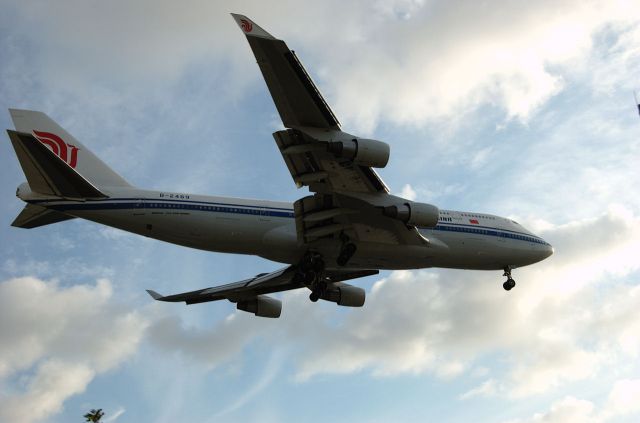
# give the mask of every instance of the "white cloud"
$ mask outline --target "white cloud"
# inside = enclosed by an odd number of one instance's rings
[[[0,395],[0,420],[30,422],[39,420],[59,412],[68,397],[83,392],[96,375],[113,368],[135,352],[142,336],[146,323],[137,313],[126,310],[111,300],[111,284],[106,280],[100,280],[94,285],[78,285],[70,287],[62,287],[55,282],[49,282],[30,277],[6,280],[0,284],[0,337],[3,341],[0,345],[0,381],[18,378],[25,382]]]
[[[399,195],[400,196],[407,199],[412,201],[416,200],[417,194],[410,184],[405,184],[402,189],[402,190]]]
[[[84,364],[78,364],[52,359],[38,364],[34,375],[27,377],[28,381],[23,393],[10,395],[4,398],[0,398],[1,409],[0,416],[7,421],[25,422],[36,421],[57,413],[61,410],[63,402],[69,397],[83,392],[95,375],[95,371]]]
[[[379,0],[374,3],[374,8],[380,16],[383,16],[388,18],[411,19],[415,13],[420,11],[425,5],[425,0]]]
[[[205,364],[209,370],[239,355],[247,344],[259,334],[275,324],[274,321],[262,319],[256,320],[253,316],[243,312],[234,312],[223,321],[214,326],[203,329],[195,327],[185,327],[177,316],[169,316],[157,319],[150,325],[147,335],[152,345],[162,349],[179,352],[190,359],[194,359]]]
[[[458,1],[439,4],[433,3],[406,19],[367,20],[360,23],[363,36],[360,42],[332,63],[327,75],[336,87],[338,109],[361,129],[372,130],[380,118],[403,124],[419,124],[446,117],[455,119],[482,104],[492,104],[504,109],[509,117],[525,120],[541,105],[564,87],[563,67],[583,66],[592,45],[592,35],[610,22],[637,19],[638,14],[631,11],[638,6],[630,2],[617,3],[568,1],[562,2],[537,2],[524,10],[519,6],[505,2],[492,3],[490,12],[483,3]],[[353,66],[341,65],[348,57]]]
[[[545,297],[570,295],[588,285],[596,283],[606,276],[623,276],[639,268],[635,259],[636,253],[640,247],[640,217],[633,214],[629,209],[619,206],[613,206],[605,213],[597,217],[572,221],[541,233],[552,245],[558,245],[557,253],[548,260],[554,265],[550,267],[539,266],[532,268],[537,273],[538,289],[529,298],[530,304],[534,304],[541,295]]]
[[[581,340],[571,337],[565,341],[560,341],[556,339],[545,339],[544,334],[547,328],[533,328],[538,332],[537,336],[531,336],[533,342],[524,342],[520,340],[519,344],[527,344],[528,348],[519,348],[514,358],[509,376],[507,391],[510,396],[520,398],[544,393],[570,382],[587,379],[595,375],[600,369],[605,360],[600,351],[592,351],[578,345]]]
[[[604,419],[605,418],[622,415],[626,415],[640,413],[640,379],[626,379],[617,381],[609,395],[603,414]]]
[[[594,34],[608,25],[637,24],[638,2],[627,1],[611,2],[549,1],[530,3],[526,9],[508,2],[492,3],[490,10],[482,3],[464,0],[444,3],[412,1],[343,3],[337,0],[330,4],[309,2],[303,7],[291,1],[267,5],[258,1],[246,1],[239,8],[277,36],[284,38],[304,56],[314,57],[309,66],[313,73],[321,75],[321,83],[342,118],[358,131],[371,132],[382,119],[402,124],[419,125],[446,117],[450,125],[480,105],[494,105],[504,109],[508,118],[527,120],[534,111],[564,87],[564,69],[584,68]],[[131,89],[158,79],[170,83],[179,79],[196,63],[232,62],[234,70],[221,89],[227,94],[243,92],[249,82],[256,82],[259,77],[256,68],[251,66],[249,50],[229,15],[226,2],[197,1],[188,8],[177,8],[169,1],[144,1],[132,5],[125,2],[91,4],[76,0],[67,0],[64,14],[54,13],[59,6],[44,2],[13,5],[12,12],[23,20],[24,38],[37,41],[37,69],[42,69],[42,78],[70,87],[78,87],[91,74],[88,85],[97,83],[104,75],[127,82]],[[331,25],[316,25],[311,22],[331,22]],[[337,45],[341,48],[327,50],[326,45]],[[619,44],[624,48],[633,48],[632,44]]]
[[[589,380],[616,362],[636,358],[640,350],[640,316],[634,312],[640,288],[623,281],[640,268],[636,260],[610,273],[610,263],[635,252],[640,236],[634,228],[638,226],[638,216],[615,210],[596,219],[555,227],[544,234],[557,247],[553,259],[516,271],[517,288],[507,294],[500,288],[500,272],[430,271],[397,271],[376,282],[370,290],[364,309],[341,312],[332,304],[310,304],[304,291],[285,294],[283,314],[278,323],[258,321],[238,311],[212,329],[185,328],[176,317],[156,322],[150,334],[154,345],[169,351],[177,351],[212,367],[233,359],[254,339],[290,339],[295,352],[296,380],[303,381],[320,374],[346,374],[365,371],[379,377],[429,373],[446,380],[467,374],[473,375],[478,364],[490,368],[496,365],[483,362],[485,355],[505,355],[499,377],[495,375],[460,396],[465,397],[499,395],[516,398],[552,391],[573,381]],[[579,274],[586,279],[575,286],[573,278],[562,278],[587,264],[589,274]],[[613,280],[607,287],[600,283],[606,278]],[[602,248],[583,248],[597,244]]]
[[[492,147],[485,147],[476,152],[472,157],[469,164],[472,169],[479,169],[487,164],[492,155],[493,149]]]
[[[541,215],[535,207],[565,213],[559,221],[574,220],[564,225],[539,220],[536,225],[556,247],[556,254],[546,262],[517,272],[518,288],[509,294],[501,292],[499,273],[448,271],[396,272],[374,284],[363,310],[341,310],[331,304],[309,304],[303,292],[286,294],[282,320],[264,321],[237,311],[213,327],[186,326],[177,316],[153,321],[147,339],[159,349],[178,353],[211,369],[238,358],[255,338],[288,340],[272,348],[295,348],[295,374],[300,381],[322,374],[371,373],[379,377],[409,373],[451,378],[469,374],[490,377],[460,396],[464,398],[495,395],[528,396],[601,375],[605,369],[621,372],[621,365],[640,356],[637,276],[640,241],[635,181],[638,149],[624,129],[590,108],[590,112],[564,121],[536,151],[518,151],[535,170],[498,187],[500,198],[491,207],[506,205],[523,216]],[[570,86],[580,68],[591,86],[610,93],[638,64],[637,2],[620,2],[608,9],[603,2],[538,2],[523,10],[520,4],[494,3],[489,11],[479,2],[440,3],[402,0],[391,2],[356,2],[334,7],[314,4],[246,2],[247,14],[298,51],[343,122],[368,132],[382,121],[418,126],[435,120],[453,125],[481,105],[494,105],[509,119],[527,121],[548,99]],[[23,102],[25,89],[43,84],[57,91],[38,100],[88,134],[109,133],[110,154],[146,175],[136,157],[143,157],[142,143],[117,147],[144,134],[146,154],[167,137],[161,127],[148,127],[149,103],[162,109],[158,114],[193,129],[214,116],[213,104],[202,108],[211,95],[241,96],[249,83],[260,84],[260,95],[267,95],[250,52],[222,3],[200,3],[168,14],[169,2],[141,2],[132,9],[71,1],[66,15],[53,13],[49,2],[15,4],[28,16],[25,37],[45,54],[26,57],[19,45],[11,46],[12,64],[2,68],[2,93]],[[134,352],[146,321],[114,305],[108,282],[71,288],[26,277],[19,291],[16,280],[3,283],[0,298],[0,381],[15,377],[24,383],[0,399],[0,412],[18,421],[28,403],[38,401],[33,418],[58,411],[67,397],[81,392],[96,375],[120,363]],[[225,86],[198,87],[202,96],[184,111],[172,111],[173,86],[197,63],[224,61]],[[587,421],[598,417],[588,402],[569,397],[534,421]],[[428,200],[444,195],[465,196],[465,186],[432,181],[427,188],[405,184],[402,195]],[[6,260],[3,269],[11,274],[62,275],[58,266],[48,262]],[[611,392],[609,410],[634,410],[625,392],[634,392],[635,381],[623,381]],[[212,160],[224,161],[224,152],[217,151],[204,161],[200,173],[191,167],[192,183],[211,181]],[[497,148],[481,148],[462,163],[478,170],[492,162]],[[601,34],[619,38],[603,59],[588,56]],[[578,143],[590,132],[608,142],[619,140],[614,152]],[[592,220],[581,216],[600,214],[614,198],[625,201],[634,212],[618,207]],[[497,363],[483,361],[491,353],[503,357],[504,372],[494,372]],[[121,122],[145,122],[139,131]],[[273,376],[267,371],[259,389],[266,387]],[[101,82],[104,75],[114,75],[119,82]],[[120,234],[107,230],[100,235],[120,239]],[[333,22],[329,28],[308,22]],[[107,339],[94,339],[95,333],[107,333]],[[92,116],[82,114],[90,102]],[[477,364],[488,370],[476,374]]]
[[[233,22],[227,13],[222,13],[220,5],[198,0],[188,8],[176,8],[171,1],[144,1],[134,4],[121,1],[92,4],[76,0],[65,0],[64,13],[46,1],[10,6],[26,27],[34,27],[37,31],[26,31],[22,34],[37,42],[39,59],[49,65],[45,71],[60,82],[73,86],[71,79],[78,75],[93,75],[98,79],[108,73],[110,78],[127,75],[141,81],[152,74],[154,78],[172,79],[179,75],[197,56],[204,60],[211,55],[211,48],[221,48],[225,42],[215,35],[224,18],[228,20],[226,29],[231,29]],[[118,74],[109,73],[119,68]]]
[[[497,383],[495,379],[489,379],[484,382],[478,386],[466,392],[458,397],[463,400],[480,396],[489,396],[493,395],[497,393]]]
[[[11,258],[6,259],[2,266],[2,270],[13,276],[24,275],[30,275],[42,278],[58,278],[66,280],[71,279],[88,279],[110,277],[114,275],[114,269],[99,265],[89,265],[81,260],[76,255],[69,255],[69,257],[55,261],[30,259],[18,260]]]
[[[525,420],[512,421],[509,423],[534,423],[538,422],[551,423],[594,423],[599,422],[593,414],[594,406],[591,402],[584,400],[580,400],[570,396],[553,404],[548,412],[535,414],[532,418]]]
[[[556,243],[556,254],[552,260],[521,271],[524,280],[517,289],[518,294],[504,296],[497,286],[487,286],[485,274],[477,272],[395,272],[388,278],[376,283],[368,297],[365,310],[348,316],[342,332],[327,339],[311,339],[308,352],[301,361],[301,374],[306,376],[330,371],[343,373],[370,366],[377,374],[392,374],[402,372],[439,371],[457,360],[468,365],[487,352],[509,351],[508,356],[514,357],[506,384],[512,396],[530,395],[571,381],[589,378],[610,358],[606,353],[609,346],[624,354],[635,354],[640,337],[633,334],[639,320],[630,315],[638,290],[633,286],[610,287],[604,297],[594,298],[596,288],[588,284],[579,284],[580,289],[573,287],[573,278],[551,277],[555,273],[566,274],[579,271],[581,265],[590,264],[584,277],[597,282],[610,272],[610,264],[637,252],[640,235],[637,230],[638,218],[611,213],[600,218],[578,224],[574,230],[569,231],[563,227],[546,235]],[[632,260],[616,270],[616,275],[622,276],[638,269],[637,261]],[[585,342],[601,343],[608,347],[590,349],[583,347]],[[583,245],[600,245],[592,250],[585,249]],[[594,310],[593,314],[584,315],[584,309]],[[599,328],[597,334],[591,334],[592,328]],[[571,294],[557,296],[565,290]],[[608,304],[619,304],[614,310]]]
[[[617,417],[624,416],[632,416],[640,413],[640,403],[637,398],[640,398],[640,379],[626,379],[616,381],[609,394],[608,400],[598,407],[592,402],[585,400],[581,400],[571,396],[565,398],[552,404],[549,411],[542,413],[537,413],[530,418],[523,420],[510,421],[509,423],[534,423],[538,422],[553,423],[603,423],[608,422]]]

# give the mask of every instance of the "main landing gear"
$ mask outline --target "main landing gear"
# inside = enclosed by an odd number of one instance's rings
[[[296,277],[311,290],[309,298],[312,302],[317,302],[324,294],[327,288],[327,283],[324,276],[326,266],[322,256],[316,252],[307,252],[299,266],[299,271]],[[341,249],[336,261],[339,266],[345,266],[354,255],[357,248],[355,244],[351,242],[347,236],[343,234],[341,237],[342,243]]]
[[[322,281],[318,281],[312,286],[312,290],[309,296],[310,301],[315,302],[316,302],[321,298],[325,291],[327,287],[327,286],[326,282]]]
[[[323,275],[325,267],[325,263],[320,254],[309,252],[305,256],[300,266],[300,271],[299,275],[300,279],[311,291],[309,298],[312,302],[317,302],[321,297],[326,289],[327,285],[324,279]]]
[[[507,276],[508,280],[503,283],[503,287],[506,291],[510,291],[511,289],[515,287],[516,284],[514,279],[512,278],[511,274],[511,270],[512,270],[511,266],[505,266],[503,276]]]

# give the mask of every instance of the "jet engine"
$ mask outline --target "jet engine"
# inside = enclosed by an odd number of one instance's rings
[[[238,301],[237,304],[237,309],[243,311],[253,313],[255,316],[272,318],[276,318],[280,317],[282,307],[282,303],[278,300],[265,295],[259,295],[253,299]]]
[[[371,139],[360,139],[355,138],[345,141],[329,142],[327,146],[327,150],[337,156],[351,159],[355,164],[370,167],[379,168],[383,168],[387,165],[390,155],[390,146],[384,142]]]
[[[408,201],[405,204],[389,206],[383,208],[383,213],[385,216],[400,220],[409,225],[419,227],[434,227],[437,225],[439,218],[439,210],[436,206],[424,203],[420,203]]]
[[[337,305],[351,307],[362,307],[364,304],[366,295],[364,289],[340,282],[329,285],[320,298],[324,300],[336,303]]]

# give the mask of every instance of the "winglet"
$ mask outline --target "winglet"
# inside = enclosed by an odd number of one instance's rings
[[[146,290],[147,293],[155,300],[160,300],[164,297],[163,296],[156,292],[152,290]]]
[[[246,16],[238,14],[230,13],[238,25],[247,37],[252,36],[270,39],[277,39],[263,29]]]

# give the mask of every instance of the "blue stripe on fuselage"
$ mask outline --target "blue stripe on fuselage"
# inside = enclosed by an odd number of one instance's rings
[[[277,217],[290,218],[294,217],[293,211],[289,209],[258,206],[228,204],[222,203],[211,203],[177,200],[159,200],[125,201],[131,199],[122,199],[124,200],[108,201],[75,202],[67,203],[46,205],[51,209],[63,212],[76,210],[80,211],[93,210],[121,210],[130,209],[137,210],[144,209],[151,212],[154,210],[186,210],[210,212],[253,215],[273,217]],[[45,205],[41,200],[40,204]]]
[[[273,207],[197,201],[170,199],[172,200],[157,200],[126,198],[120,199],[106,199],[83,202],[70,202],[59,204],[45,204],[49,203],[59,203],[59,200],[39,200],[32,203],[45,205],[51,209],[63,212],[77,210],[112,210],[139,209],[143,208],[151,212],[155,210],[186,210],[221,213],[252,215],[270,217],[291,218],[295,217],[292,209]],[[540,238],[525,233],[486,226],[451,223],[440,223],[434,228],[420,228],[424,230],[430,230],[448,232],[465,233],[506,238],[545,245],[549,244]]]
[[[544,245],[549,245],[547,242],[540,238],[525,233],[483,226],[473,226],[461,224],[448,223],[446,224],[439,224],[435,227],[429,229],[437,231],[466,233],[512,239],[528,242],[531,242]]]

